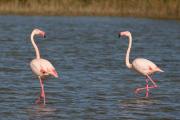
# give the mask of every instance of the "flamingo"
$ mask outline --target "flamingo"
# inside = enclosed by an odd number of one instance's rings
[[[129,39],[129,43],[128,48],[126,54],[125,62],[127,67],[130,69],[132,69],[144,76],[146,77],[146,86],[141,88],[137,88],[135,91],[136,94],[143,90],[146,90],[146,96],[144,97],[148,97],[149,95],[149,89],[156,88],[158,87],[156,83],[155,84],[154,80],[149,76],[155,73],[156,72],[165,72],[162,70],[155,64],[151,61],[143,58],[136,58],[131,64],[129,61],[129,56],[132,44],[132,37],[130,32],[129,31],[119,32],[119,37],[124,36],[128,37]],[[151,81],[153,85],[149,86],[148,83],[150,81]]]
[[[40,53],[38,48],[34,40],[34,36],[37,35],[44,37],[45,37],[45,32],[41,30],[37,29],[34,29],[31,34],[31,41],[33,46],[35,50],[36,56],[37,57],[30,62],[30,66],[32,70],[38,77],[40,81],[41,91],[40,95],[38,99],[36,101],[37,104],[41,102],[42,98],[44,102],[44,106],[46,103],[45,97],[44,84],[44,78],[47,76],[51,75],[55,77],[56,78],[58,78],[58,74],[55,69],[53,65],[47,60],[40,57]]]

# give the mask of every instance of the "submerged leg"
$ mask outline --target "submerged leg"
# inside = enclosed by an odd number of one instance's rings
[[[41,102],[42,98],[45,105],[46,102],[45,99],[45,94],[43,81],[40,76],[39,78],[40,82],[41,90],[40,96],[36,101],[37,104]]]

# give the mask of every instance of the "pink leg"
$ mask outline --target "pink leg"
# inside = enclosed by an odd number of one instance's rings
[[[149,95],[149,88],[148,83],[148,79],[146,79],[146,97],[150,96]]]
[[[143,88],[138,88],[135,90],[135,93],[137,94],[138,93],[141,91],[145,89],[147,89],[147,88],[146,88],[147,87],[147,84],[146,87],[143,87]],[[150,86],[148,85],[148,89],[155,88],[154,86]]]
[[[148,74],[147,76],[148,78],[153,84],[152,88],[157,88],[158,86],[157,85]]]
[[[45,100],[45,94],[43,80],[42,81],[41,77],[39,77],[41,89],[41,93],[40,96],[36,101],[37,104],[40,103],[40,102],[43,97],[44,103],[44,105],[46,101]]]
[[[148,91],[149,93],[149,89],[153,88],[157,88],[158,87],[154,81],[153,81],[149,75],[147,75],[147,79],[148,78],[147,80],[146,78],[146,87],[141,88],[137,88],[135,91],[136,94],[142,90],[146,89],[146,97],[150,96],[149,95]],[[148,79],[149,79],[153,84],[154,85],[150,86],[148,84]]]
[[[146,89],[146,96],[148,94],[147,91],[148,90],[149,92],[149,88],[152,88],[152,86],[149,86],[148,83],[148,79],[146,79],[146,87],[141,88],[137,88],[135,91],[136,94],[145,89]]]

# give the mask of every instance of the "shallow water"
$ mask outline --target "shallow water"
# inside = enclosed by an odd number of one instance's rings
[[[100,120],[139,119],[137,120],[152,119],[176,119],[180,118],[179,114],[180,108],[180,89],[179,84],[180,80],[180,72],[179,68],[180,64],[180,34],[180,22],[169,20],[159,20],[112,17],[31,17],[9,16],[0,16],[0,76],[0,114],[1,120],[22,120],[28,119],[33,120],[37,119],[50,120],[54,119],[71,120],[91,120],[95,119]],[[134,93],[134,89],[145,85],[144,77],[126,68],[124,60],[128,42],[127,38],[118,38],[118,31],[131,30],[133,37],[133,46],[130,58],[132,60],[137,57],[143,57],[153,61],[166,72],[152,76],[160,87],[157,89],[150,90],[150,98],[144,99],[145,93],[143,92],[137,96]],[[30,34],[33,28],[40,28],[47,32],[47,38],[43,39],[36,36],[36,41],[40,49],[42,57],[51,61],[59,73],[60,79],[48,78],[45,82],[45,88],[47,99],[47,106],[37,105],[34,103],[39,94],[40,90],[39,82],[36,76],[32,74],[29,63],[34,57],[35,54],[30,41]]]

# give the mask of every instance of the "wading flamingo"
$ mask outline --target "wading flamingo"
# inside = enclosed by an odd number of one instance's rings
[[[45,37],[45,32],[41,30],[37,29],[34,29],[31,34],[31,41],[33,46],[35,50],[36,56],[36,58],[31,61],[30,66],[32,70],[38,77],[40,81],[41,91],[40,96],[36,101],[37,104],[41,102],[42,98],[44,102],[44,104],[46,103],[45,98],[44,83],[44,78],[47,76],[51,75],[57,78],[58,78],[58,75],[55,69],[51,63],[47,60],[46,59],[42,59],[40,56],[40,53],[38,48],[36,44],[35,45],[34,37],[35,35],[39,35],[40,36]]]
[[[123,36],[127,36],[129,38],[129,42],[128,49],[127,49],[125,62],[127,67],[130,69],[132,69],[145,76],[146,76],[146,87],[141,88],[137,88],[135,91],[136,94],[142,90],[146,90],[146,97],[150,96],[149,95],[149,89],[152,88],[156,88],[158,87],[154,81],[150,76],[152,74],[156,72],[165,72],[163,71],[152,62],[149,60],[142,58],[136,58],[132,63],[132,65],[129,61],[129,56],[132,44],[132,37],[130,32],[128,31],[123,31],[125,32],[121,32],[119,33],[119,37]],[[149,79],[151,81],[153,85],[149,86],[148,83]]]

